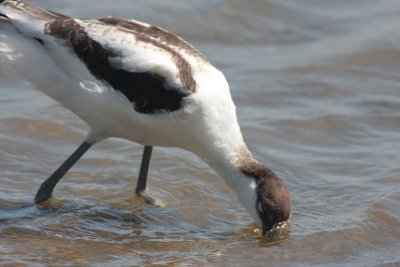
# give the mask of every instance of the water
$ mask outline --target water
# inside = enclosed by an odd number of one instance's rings
[[[344,0],[333,1],[311,0],[250,1],[226,0],[188,1],[30,1],[41,6],[76,16],[88,17],[115,16],[134,18],[160,25],[179,34],[199,48],[223,70],[229,80],[243,134],[254,155],[278,173],[288,183],[294,209],[290,221],[290,234],[271,239],[261,239],[247,213],[221,179],[196,157],[182,150],[155,148],[150,174],[150,194],[164,205],[152,205],[135,196],[134,190],[142,150],[140,146],[126,141],[113,139],[98,144],[79,162],[56,188],[54,200],[44,206],[33,206],[32,199],[38,186],[80,143],[88,128],[83,122],[47,97],[35,91],[20,77],[1,65],[0,82],[0,265],[55,266],[124,266],[147,265],[188,266],[194,265],[223,266],[400,266],[400,76],[400,3],[396,0]]]

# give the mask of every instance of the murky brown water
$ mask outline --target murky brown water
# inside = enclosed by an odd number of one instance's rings
[[[234,193],[203,163],[190,153],[175,149],[155,148],[150,175],[150,194],[165,205],[161,207],[148,204],[134,193],[142,147],[126,141],[113,139],[97,145],[75,166],[55,191],[56,199],[44,206],[33,206],[32,201],[37,187],[80,143],[87,129],[84,123],[50,99],[35,91],[21,78],[0,65],[0,265],[53,266],[128,266],[143,265],[276,266],[400,266],[400,2],[396,0],[314,0],[247,1],[231,0],[183,1],[29,1],[42,6],[76,16],[95,17],[110,15],[135,18],[160,25],[185,37],[219,65],[229,80],[244,135],[255,156],[277,172],[288,183],[293,203],[290,235],[280,239],[265,240],[257,236],[248,214],[235,199]]]

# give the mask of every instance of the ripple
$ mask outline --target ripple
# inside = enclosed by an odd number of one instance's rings
[[[397,0],[367,1],[242,1],[236,0],[174,1],[138,0],[133,9],[132,1],[122,0],[117,4],[109,1],[53,1],[31,0],[43,7],[82,17],[126,17],[151,22],[178,33],[201,50],[221,68],[229,81],[245,140],[257,159],[266,163],[289,185],[293,207],[289,233],[270,239],[262,237],[247,212],[237,200],[235,195],[212,170],[192,154],[177,149],[155,148],[151,165],[148,196],[165,204],[155,207],[136,195],[134,191],[142,150],[141,146],[117,139],[108,140],[93,147],[66,176],[57,187],[52,200],[41,205],[33,205],[33,196],[41,181],[55,169],[84,137],[88,127],[59,104],[33,90],[29,84],[3,63],[0,67],[0,233],[0,263],[6,266],[149,266],[393,266],[400,264],[399,164],[400,100],[399,73],[399,6]]]

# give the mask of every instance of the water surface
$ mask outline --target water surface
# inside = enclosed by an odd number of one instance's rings
[[[33,197],[38,186],[75,148],[83,140],[88,127],[74,115],[47,97],[33,90],[30,84],[3,65],[0,70],[0,265],[53,266],[120,266],[153,265],[185,266],[196,265],[225,266],[400,266],[400,36],[400,3],[396,0],[344,0],[333,1],[312,0],[249,1],[227,0],[187,1],[37,1],[30,2],[60,12],[81,17],[119,16],[151,22],[177,33],[192,43],[220,67],[229,81],[244,136],[255,157],[277,172],[287,182],[292,199],[291,233],[279,240],[266,240],[258,236],[248,214],[220,178],[194,155],[178,149],[155,148],[150,175],[150,195],[162,202],[162,207],[152,205],[135,196],[134,190],[142,151],[141,146],[123,140],[111,139],[97,145],[73,168],[56,188],[54,200],[43,206],[33,206]]]

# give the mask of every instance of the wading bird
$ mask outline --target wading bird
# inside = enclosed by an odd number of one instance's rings
[[[245,144],[237,120],[235,106],[231,97],[228,84],[223,74],[202,54],[181,38],[161,28],[142,22],[111,17],[98,19],[78,19],[36,7],[23,1],[2,0],[0,4],[0,34],[18,50],[19,58],[9,57],[9,63],[39,90],[59,102],[78,116],[90,126],[90,130],[84,141],[76,150],[40,187],[35,198],[36,204],[46,200],[51,196],[55,186],[63,176],[93,144],[110,137],[124,138],[145,146],[136,192],[141,193],[146,187],[148,169],[153,146],[176,147],[191,151],[213,168],[236,193],[240,202],[244,205],[264,234],[276,224],[287,220],[290,216],[291,206],[287,188],[274,172],[255,160]]]

